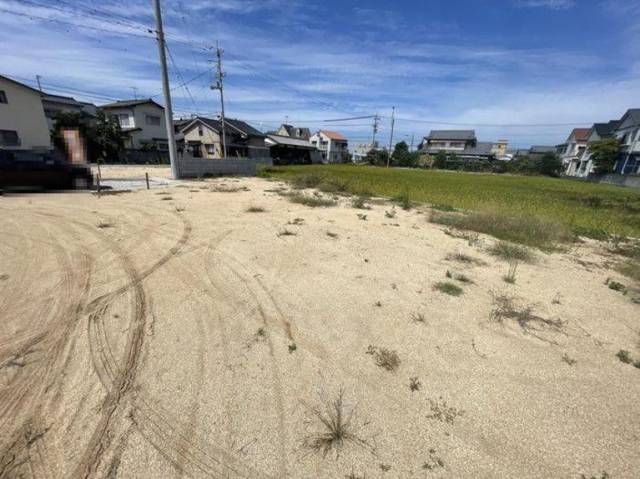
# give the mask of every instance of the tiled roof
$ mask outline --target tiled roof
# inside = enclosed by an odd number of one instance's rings
[[[320,133],[324,134],[327,137],[332,140],[342,141],[346,141],[348,140],[344,136],[337,132],[328,130],[320,130]]]
[[[475,130],[431,130],[429,136],[426,138],[429,140],[474,140],[476,137]]]
[[[123,100],[114,102],[100,106],[100,108],[123,108],[136,106],[149,103],[156,105],[160,108],[164,109],[164,107],[157,103],[153,100],[149,98],[150,99],[128,100]]]

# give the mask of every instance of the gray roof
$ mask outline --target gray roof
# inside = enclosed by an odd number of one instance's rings
[[[303,137],[309,138],[311,135],[309,128],[301,127],[295,127],[291,125],[287,124],[282,124],[280,128],[284,128],[287,133],[290,137],[299,138],[305,138]]]
[[[315,149],[315,147],[308,141],[301,139],[279,135],[271,134],[267,134],[267,138],[272,141],[278,145],[291,146],[302,148]]]
[[[529,153],[541,153],[556,152],[556,147],[554,146],[541,146],[537,145],[539,146],[532,146],[529,151]]]
[[[629,109],[623,116],[619,123],[622,123],[622,119],[623,119],[628,116],[630,116],[635,124],[638,125],[640,124],[640,108],[636,108],[634,109]]]
[[[612,120],[607,123],[595,123],[592,128],[600,137],[604,138],[612,135],[616,128],[619,126],[620,122],[619,120]]]
[[[475,146],[470,148],[466,148],[462,151],[456,153],[459,155],[462,156],[488,156],[493,155],[491,151],[493,147],[493,142],[477,142]]]
[[[243,121],[235,119],[231,119],[225,118],[225,124],[230,125],[244,134],[248,136],[256,136],[265,137],[265,135],[260,131]]]
[[[475,130],[431,130],[429,136],[426,138],[429,140],[462,140],[460,141],[474,140],[476,139]]]
[[[156,102],[150,98],[146,99],[132,100],[123,100],[114,102],[100,106],[100,108],[104,109],[115,108],[124,108],[136,106],[149,103],[153,104],[160,108],[164,109],[164,107]]]

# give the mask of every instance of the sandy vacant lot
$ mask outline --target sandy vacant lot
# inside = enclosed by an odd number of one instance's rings
[[[629,283],[610,268],[614,260],[593,243],[583,243],[562,254],[536,253],[536,263],[518,265],[516,284],[502,281],[509,265],[485,252],[494,240],[481,236],[477,242],[445,234],[443,228],[427,222],[427,209],[391,212],[391,204],[375,202],[370,210],[356,210],[345,197],[336,208],[313,208],[291,203],[276,192],[283,184],[257,179],[219,179],[99,197],[92,194],[45,194],[0,198],[0,477],[107,478],[561,478],[600,477],[605,470],[612,479],[637,478],[640,464],[640,370],[614,356],[622,348],[639,359],[640,305],[604,284],[610,278]],[[342,410],[347,420],[344,442],[322,456],[326,428],[313,410],[326,414],[343,390]],[[532,321],[492,316],[499,295],[511,296],[517,305],[532,305]],[[458,298],[433,289],[435,283],[446,280],[447,270],[470,281],[456,281],[464,291]],[[458,261],[455,253],[466,254],[478,261]],[[265,212],[246,212],[251,206],[264,208]]]

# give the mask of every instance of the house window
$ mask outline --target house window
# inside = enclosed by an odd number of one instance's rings
[[[21,143],[18,135],[17,131],[9,130],[0,130],[0,146],[20,146]]]
[[[205,145],[207,153],[211,155],[215,155],[215,145],[211,144],[207,144]]]
[[[161,120],[160,116],[150,115],[145,115],[145,120],[147,125],[158,126],[160,125]]]
[[[200,126],[198,128],[198,134],[199,136],[203,136],[203,128],[204,127]]]
[[[117,114],[116,117],[121,127],[125,128],[132,127],[134,126],[133,122],[133,118],[128,114]]]
[[[168,142],[156,142],[157,149],[161,151],[167,151],[168,149]]]
[[[5,91],[1,90],[0,91],[0,103],[8,104],[7,97]]]

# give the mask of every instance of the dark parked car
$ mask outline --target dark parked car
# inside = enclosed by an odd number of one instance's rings
[[[56,190],[77,189],[86,189],[92,187],[93,179],[89,165],[73,164],[68,161],[65,155],[56,150],[39,152],[19,150],[0,150],[0,190],[41,190],[52,189]]]

